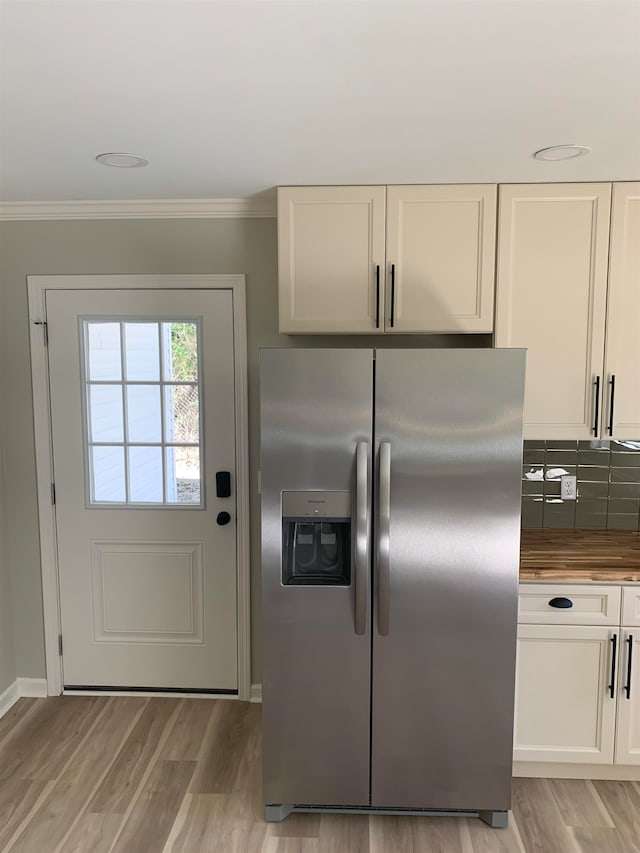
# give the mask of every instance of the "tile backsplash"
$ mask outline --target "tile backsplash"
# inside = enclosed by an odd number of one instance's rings
[[[640,441],[610,441],[606,440],[582,441],[526,440],[524,444],[522,480],[522,527],[527,528],[605,528],[635,530],[640,529]],[[577,501],[562,500],[560,496],[560,477],[566,474],[577,476]]]

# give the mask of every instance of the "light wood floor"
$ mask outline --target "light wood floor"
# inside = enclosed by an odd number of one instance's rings
[[[636,783],[529,780],[514,780],[513,812],[508,830],[493,830],[476,819],[342,815],[293,815],[281,824],[265,824],[262,819],[260,749],[260,706],[226,700],[105,697],[63,697],[44,699],[21,699],[0,721],[0,852],[5,853],[108,853],[213,853],[455,853],[640,853],[640,785]]]

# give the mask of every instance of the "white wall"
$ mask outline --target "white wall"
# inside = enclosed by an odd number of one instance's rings
[[[7,391],[4,409],[7,456],[7,485],[12,498],[7,507],[9,558],[12,572],[17,673],[22,677],[45,677],[45,668],[31,384],[26,276],[48,274],[243,273],[247,274],[248,306],[250,409],[252,581],[253,671],[259,679],[259,526],[255,471],[258,436],[257,407],[257,355],[259,346],[283,345],[277,333],[276,224],[274,219],[239,220],[195,220],[15,222],[0,222],[0,298],[4,307],[0,315],[0,379]]]
[[[16,663],[15,656],[12,593],[8,550],[7,508],[2,430],[3,414],[4,410],[2,389],[0,385],[0,695],[13,683],[16,677]]]

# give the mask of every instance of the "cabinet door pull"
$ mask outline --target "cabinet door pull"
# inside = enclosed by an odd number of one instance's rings
[[[593,434],[596,435],[598,434],[599,416],[600,394],[600,376],[596,376],[594,384],[595,384],[595,408],[594,425],[592,429]]]
[[[608,687],[610,694],[610,698],[615,699],[615,681],[616,669],[617,647],[617,634],[613,634],[611,638],[612,647],[611,668],[611,679]]]
[[[376,329],[380,328],[379,327],[380,315],[379,317],[380,303],[380,266],[376,264]]]
[[[563,609],[568,609],[573,607],[573,601],[566,597],[555,597],[549,601],[549,606],[556,608]]]
[[[391,264],[391,296],[390,319],[390,327],[393,328],[394,326],[394,314],[395,292],[395,264]]]
[[[626,700],[630,699],[631,693],[632,658],[633,646],[633,635],[629,634],[626,641],[628,645],[627,667],[626,682],[624,689],[626,696]]]
[[[614,406],[615,384],[615,376],[613,373],[610,378],[610,406],[609,415],[608,432],[609,436],[613,436],[614,418]]]

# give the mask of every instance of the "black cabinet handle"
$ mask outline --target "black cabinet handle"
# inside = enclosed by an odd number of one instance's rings
[[[391,299],[390,322],[390,327],[393,328],[394,326],[394,314],[395,292],[395,264],[391,264]]]
[[[556,608],[563,609],[569,609],[573,607],[573,602],[571,599],[564,597],[555,597],[549,601],[549,606]]]
[[[380,266],[376,264],[376,329],[378,329],[380,324],[380,318],[379,314],[380,308]]]
[[[612,374],[610,380],[610,408],[609,415],[608,432],[609,436],[613,436],[614,418],[614,406],[615,384],[615,376],[616,375]]]
[[[613,634],[611,639],[612,647],[611,670],[611,679],[608,687],[610,694],[610,698],[615,698],[615,681],[616,669],[617,647],[617,634]]]
[[[594,435],[598,435],[599,417],[600,393],[600,376],[596,376],[594,384],[595,384],[595,408],[594,425],[592,431]]]
[[[632,658],[633,646],[633,635],[628,635],[627,639],[628,649],[627,666],[626,683],[624,688],[626,695],[626,699],[630,699],[631,693]]]
[[[226,498],[231,496],[231,476],[229,471],[218,471],[216,474],[216,496],[219,498]]]
[[[227,512],[219,512],[216,519],[218,525],[222,526],[227,525],[231,520],[231,515]]]

